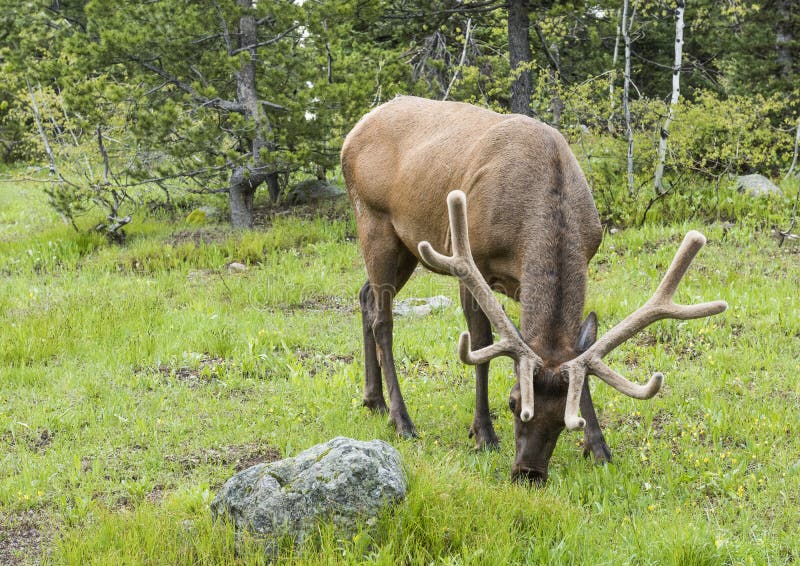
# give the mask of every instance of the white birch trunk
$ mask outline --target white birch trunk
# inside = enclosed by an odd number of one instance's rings
[[[622,31],[625,48],[625,62],[622,105],[625,117],[626,133],[628,142],[627,157],[627,175],[628,193],[632,196],[634,192],[633,161],[633,133],[631,124],[630,109],[629,105],[631,48],[630,29],[633,23],[633,14],[629,24],[628,19],[629,0],[624,0],[622,19]]]
[[[674,118],[674,110],[680,95],[680,70],[682,62],[683,37],[684,21],[684,13],[685,5],[684,0],[678,0],[676,12],[675,52],[673,69],[672,86],[672,94],[667,117],[660,133],[658,156],[658,162],[655,174],[654,182],[656,195],[660,195],[664,193],[663,182],[663,176],[666,157],[667,144],[670,125]]]
[[[614,92],[617,73],[617,66],[619,50],[619,46],[621,33],[620,19],[621,15],[619,9],[617,12],[617,17],[616,34],[612,60],[612,68],[609,83],[610,111],[608,122],[608,130],[613,133],[614,129],[613,123],[615,111],[615,97]]]

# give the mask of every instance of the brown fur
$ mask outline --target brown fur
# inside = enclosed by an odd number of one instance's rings
[[[342,150],[342,168],[349,193],[354,205],[362,253],[365,260],[372,296],[362,291],[365,349],[377,349],[377,369],[368,351],[365,386],[365,404],[377,410],[385,410],[380,381],[381,369],[390,393],[390,413],[400,434],[415,434],[400,395],[391,354],[391,300],[410,275],[419,260],[418,243],[426,240],[442,253],[451,252],[446,195],[458,188],[466,193],[471,251],[479,270],[492,288],[521,302],[520,331],[525,342],[543,359],[546,369],[537,388],[537,417],[522,428],[557,429],[554,439],[549,431],[546,444],[554,444],[564,422],[542,424],[545,415],[563,413],[565,389],[559,386],[557,366],[575,356],[583,313],[588,264],[601,240],[601,224],[588,186],[576,159],[561,134],[545,124],[521,115],[504,115],[462,103],[432,101],[414,97],[399,97],[364,116],[346,138]],[[492,446],[496,441],[488,415],[485,386],[488,363],[477,367],[478,397],[473,431],[479,446]],[[461,294],[470,328],[482,328],[480,342],[492,343],[480,310]],[[538,411],[549,396],[555,399],[553,410]]]

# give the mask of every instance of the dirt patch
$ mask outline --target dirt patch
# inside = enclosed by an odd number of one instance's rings
[[[162,364],[158,366],[157,371],[166,379],[174,379],[186,385],[191,388],[196,388],[204,384],[212,382],[229,369],[229,365],[225,359],[204,354],[197,362],[196,365],[188,366],[174,366],[166,364]]]
[[[307,368],[310,376],[314,376],[320,371],[334,371],[341,364],[350,365],[354,359],[354,354],[343,354],[343,355],[332,353],[328,354],[319,352],[302,350],[296,350],[296,356]]]
[[[357,306],[354,301],[344,300],[338,297],[330,296],[310,298],[298,304],[291,305],[284,309],[280,309],[284,312],[301,311],[334,311],[342,313],[352,313],[357,310]]]
[[[271,225],[275,217],[289,216],[301,219],[312,219],[321,217],[331,221],[340,221],[347,220],[352,215],[350,204],[347,198],[341,198],[332,200],[322,200],[315,204],[299,205],[273,204],[255,207],[253,211],[253,221],[254,227],[259,228],[267,227]],[[352,236],[357,238],[357,234],[352,234]]]
[[[157,485],[153,487],[153,488],[145,497],[146,501],[153,504],[158,503],[163,499],[166,494],[166,492],[163,485]]]
[[[53,442],[54,434],[47,428],[39,430],[30,430],[18,431],[16,435],[13,435],[9,432],[4,433],[1,438],[5,441],[12,447],[23,446],[27,447],[30,451],[38,453],[44,453],[49,445]]]
[[[12,566],[30,564],[38,564],[44,550],[49,546],[52,536],[50,530],[45,527],[46,522],[39,512],[28,510],[17,514],[7,515],[0,514],[0,564]]]
[[[657,344],[657,339],[654,333],[650,331],[645,330],[635,335],[630,341],[639,346],[646,347],[651,347]]]
[[[165,243],[174,247],[182,244],[191,243],[196,247],[222,242],[228,239],[231,235],[229,231],[223,229],[202,228],[191,230],[181,230],[171,235],[165,239]]]
[[[165,460],[179,464],[184,471],[190,471],[201,465],[207,464],[221,466],[233,465],[235,471],[240,471],[260,463],[266,463],[281,460],[281,455],[279,449],[264,442],[252,442],[244,444],[225,446],[214,448],[205,448],[186,455],[176,456],[167,456]]]

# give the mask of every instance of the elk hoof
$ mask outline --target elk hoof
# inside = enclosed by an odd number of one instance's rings
[[[407,440],[418,438],[418,434],[414,425],[410,418],[406,415],[401,415],[399,416],[394,416],[389,420],[394,424],[398,437]]]
[[[499,449],[499,441],[495,433],[491,424],[479,424],[473,423],[469,432],[469,438],[475,438],[475,451],[490,450],[495,450]]]
[[[586,440],[584,443],[584,447],[583,451],[584,457],[588,457],[592,455],[596,464],[604,464],[612,462],[612,455],[610,449],[602,436],[601,438],[590,441]]]
[[[362,403],[363,406],[368,408],[372,413],[379,414],[385,414],[388,412],[388,408],[386,404],[384,399],[382,397],[375,399],[364,399]]]

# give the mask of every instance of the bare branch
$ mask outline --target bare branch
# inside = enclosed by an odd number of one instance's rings
[[[795,138],[793,159],[789,169],[784,177],[784,181],[790,177],[794,170],[798,160],[798,152],[800,144],[800,119],[798,119],[796,130],[796,134]]]
[[[55,158],[49,143],[42,124],[37,102],[32,87],[26,75],[26,80],[34,114],[35,121],[40,135],[43,141],[45,151],[48,157],[50,165],[50,172],[52,176],[57,174]]]
[[[552,68],[558,72],[559,76],[561,76],[560,64],[557,58],[553,54],[547,44],[546,40],[540,27],[538,22],[534,22],[533,27],[540,41],[544,52]]]
[[[135,59],[140,65],[165,79],[168,83],[172,84],[189,94],[198,101],[202,103],[202,106],[207,106],[233,113],[244,113],[244,106],[237,102],[220,99],[211,99],[200,94],[190,85],[178,79],[161,68],[146,61]]]
[[[425,12],[414,12],[402,10],[395,13],[388,13],[381,16],[386,19],[420,19],[435,15],[451,14],[480,13],[490,12],[507,6],[507,1],[488,0],[489,1],[477,2],[470,4],[464,4],[456,8],[436,10]]]
[[[110,168],[108,155],[103,142],[103,138],[101,129],[99,124],[96,129],[96,133],[99,147],[103,161],[104,166],[103,179],[105,185],[109,185],[109,178]]]
[[[274,37],[268,40],[249,45],[243,46],[232,51],[230,54],[232,56],[244,51],[249,51],[261,47],[270,45],[279,41],[296,29],[301,25],[296,23],[295,25]]]
[[[460,75],[465,62],[467,49],[469,44],[470,34],[471,18],[469,18],[466,26],[464,44],[459,63],[457,68],[443,96],[442,100],[446,100],[454,83]]]
[[[221,28],[228,54],[232,54],[232,45],[229,32],[226,21],[216,0],[211,0],[214,6],[217,13]]]

